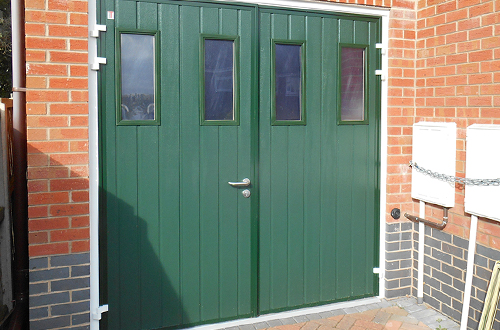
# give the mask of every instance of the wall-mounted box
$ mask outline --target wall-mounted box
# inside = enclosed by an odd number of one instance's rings
[[[432,122],[420,122],[413,125],[413,152],[412,159],[418,166],[437,173],[454,176],[456,168],[456,123]],[[412,198],[446,207],[453,207],[455,199],[455,187],[454,183],[449,183],[419,172],[413,167],[412,172]]]
[[[472,179],[500,179],[500,125],[489,125],[473,124],[467,128],[466,147],[466,177]],[[465,212],[499,221],[500,221],[500,186],[484,186],[466,185],[465,190]]]

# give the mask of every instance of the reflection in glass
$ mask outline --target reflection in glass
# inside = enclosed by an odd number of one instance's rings
[[[301,45],[282,44],[275,44],[275,88],[276,106],[275,110],[276,120],[301,120],[301,49]]]
[[[122,120],[155,120],[155,36],[151,35],[122,33],[121,37],[121,112]]]
[[[341,121],[364,121],[364,54],[365,50],[362,48],[353,48],[343,47],[341,53]]]
[[[204,87],[205,95],[205,120],[234,120],[234,40],[205,39],[204,70],[205,83]]]

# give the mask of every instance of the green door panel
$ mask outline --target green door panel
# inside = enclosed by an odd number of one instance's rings
[[[351,19],[327,16],[265,10],[260,13],[260,53],[259,172],[260,192],[259,221],[260,225],[259,266],[259,313],[266,313],[329,302],[376,295],[378,287],[372,270],[378,263],[376,252],[378,248],[376,237],[378,222],[378,179],[377,164],[379,109],[376,96],[377,88],[374,72],[376,64],[375,50],[378,28],[376,21]],[[272,65],[272,39],[289,40],[305,40],[305,102],[307,121],[306,126],[272,126],[270,118],[272,110],[271,90],[275,87],[271,85]],[[340,42],[369,45],[368,93],[370,120],[368,125],[337,125],[338,83],[338,46]]]
[[[181,328],[331,302],[377,295],[378,282],[372,268],[378,267],[380,83],[374,72],[378,68],[379,19],[311,12],[288,11],[212,2],[103,0],[102,7],[115,12],[115,20],[107,20],[108,30],[99,47],[108,64],[100,70],[101,270],[101,303],[110,305],[101,322],[103,329],[162,329]],[[136,31],[155,32],[159,40],[157,90],[159,103],[154,106],[161,116],[160,125],[117,125],[118,91],[120,64],[116,49],[120,31]],[[200,124],[201,86],[204,82],[201,53],[203,37],[218,35],[237,41],[238,90],[239,124]],[[288,42],[304,46],[303,110],[305,122],[272,124],[273,98],[273,42]],[[339,88],[339,44],[366,45],[368,123],[338,124]],[[252,185],[243,188],[231,187],[228,181],[239,181],[249,177]],[[246,199],[241,192],[248,188],[252,195]]]
[[[254,178],[253,172],[251,135],[252,91],[252,35],[254,20],[253,8],[245,7],[207,6],[145,2],[117,1],[115,22],[117,30],[159,30],[161,57],[158,64],[160,72],[158,91],[162,98],[156,109],[161,112],[162,123],[158,126],[117,126],[113,110],[114,88],[108,85],[106,109],[103,115],[106,174],[102,184],[106,192],[107,248],[108,252],[107,279],[109,311],[107,316],[109,329],[145,329],[177,327],[255,315],[252,281],[255,277],[256,266],[252,266],[252,246],[251,199],[243,198],[240,189],[229,186],[227,181],[238,181],[246,177]],[[239,126],[200,126],[200,42],[202,34],[239,36],[240,78],[241,117]],[[114,71],[107,71],[107,82],[115,84]],[[119,71],[119,63],[113,64]]]

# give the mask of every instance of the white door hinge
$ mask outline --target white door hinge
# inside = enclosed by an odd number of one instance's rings
[[[386,49],[383,45],[382,43],[376,43],[376,49],[381,49],[381,53],[382,55],[386,55]]]
[[[91,70],[98,71],[100,68],[100,64],[101,64],[105,65],[107,61],[106,62],[106,58],[102,57],[96,57],[91,65]]]
[[[108,304],[104,304],[106,305],[99,306],[93,314],[92,313],[92,318],[95,320],[101,320],[102,314],[103,313],[108,312]]]
[[[375,274],[379,274],[379,278],[383,278],[384,274],[383,273],[379,267],[374,267],[373,269],[373,273]]]
[[[383,70],[375,70],[375,75],[377,75],[381,76],[381,80],[384,81],[385,81],[386,78],[385,77],[383,74]]]
[[[98,38],[100,32],[105,32],[107,30],[106,25],[96,24],[95,23],[93,31],[92,29],[90,33],[90,35],[91,37]]]

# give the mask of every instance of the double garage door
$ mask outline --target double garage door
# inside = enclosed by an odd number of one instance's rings
[[[380,21],[375,18],[196,2],[108,0],[107,8],[114,8],[114,30],[109,28],[101,48],[109,62],[101,72],[101,274],[102,302],[110,305],[101,326],[111,329],[148,329],[184,327],[376,295],[379,277],[372,270],[378,266],[380,83],[374,71],[379,68],[380,55],[375,45],[380,39]]]

